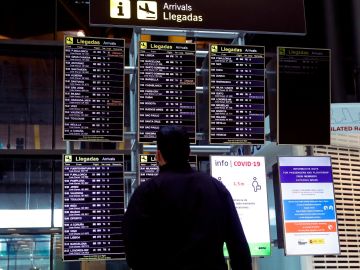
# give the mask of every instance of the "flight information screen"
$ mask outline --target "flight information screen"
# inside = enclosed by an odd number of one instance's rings
[[[138,99],[139,109],[139,142],[147,143],[156,141],[156,133],[161,126],[172,125],[180,125],[185,127],[189,134],[191,142],[195,142],[196,120],[196,44],[180,43],[154,42],[142,41],[139,48],[139,95]]]
[[[141,183],[153,177],[158,175],[159,171],[159,166],[157,165],[156,156],[153,154],[140,154],[139,157],[139,173],[140,183]],[[197,156],[193,155],[189,155],[189,162],[191,167],[196,170],[198,169],[197,162]]]
[[[63,135],[64,140],[77,141],[75,140],[90,141],[123,141],[123,135],[124,113],[123,109],[124,97],[124,40],[118,39],[111,39],[84,37],[76,37],[66,36],[64,50],[64,62]]]
[[[265,51],[264,47],[251,46],[223,45],[211,44],[209,54],[209,65],[210,69],[209,76],[209,87],[210,117],[209,140],[211,144],[263,144],[265,140],[264,128],[265,108]]]
[[[330,50],[326,49],[290,48],[278,47],[277,58],[277,90],[278,94],[277,111],[277,143],[282,144],[317,145],[330,145],[330,108],[331,100],[330,77]]]
[[[83,260],[121,259],[125,258],[121,227],[124,213],[124,185],[123,181],[124,163],[123,155],[63,155],[63,162],[63,257],[64,261]]]

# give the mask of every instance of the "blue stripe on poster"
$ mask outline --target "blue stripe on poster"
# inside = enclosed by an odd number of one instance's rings
[[[283,202],[284,206],[285,220],[331,220],[335,219],[335,211],[334,200],[329,199],[327,200],[284,200]]]

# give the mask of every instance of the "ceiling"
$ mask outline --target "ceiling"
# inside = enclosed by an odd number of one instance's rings
[[[257,34],[246,34],[246,44],[253,45],[261,45],[266,47],[267,56],[274,57],[277,46],[307,47],[314,48],[332,48],[333,68],[333,79],[339,81],[340,87],[335,82],[332,89],[344,93],[333,101],[342,102],[360,100],[359,91],[360,86],[354,85],[355,78],[360,75],[360,70],[356,55],[357,45],[355,47],[353,9],[352,1],[322,0],[304,0],[307,31],[305,36]],[[63,40],[63,32],[83,30],[87,36],[96,36],[100,37],[108,36],[111,32],[112,36],[126,38],[128,42],[132,33],[132,29],[93,27],[89,26],[89,0],[38,0],[34,1],[0,1],[0,39],[33,40]],[[333,12],[329,11],[329,6],[333,8]],[[197,42],[202,41],[198,38]]]

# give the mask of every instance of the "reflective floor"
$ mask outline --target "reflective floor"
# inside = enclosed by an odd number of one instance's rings
[[[125,261],[120,261],[86,262],[62,262],[62,246],[61,235],[57,234],[53,235],[22,235],[14,234],[12,235],[4,235],[0,236],[0,270],[77,270],[84,269],[82,264],[86,264],[85,269],[91,270],[127,270],[129,269]]]

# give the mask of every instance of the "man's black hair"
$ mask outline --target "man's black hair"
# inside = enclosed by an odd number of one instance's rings
[[[161,153],[167,164],[172,165],[182,164],[187,163],[190,152],[190,143],[189,136],[185,128],[180,126],[162,126],[157,133],[157,148]]]

